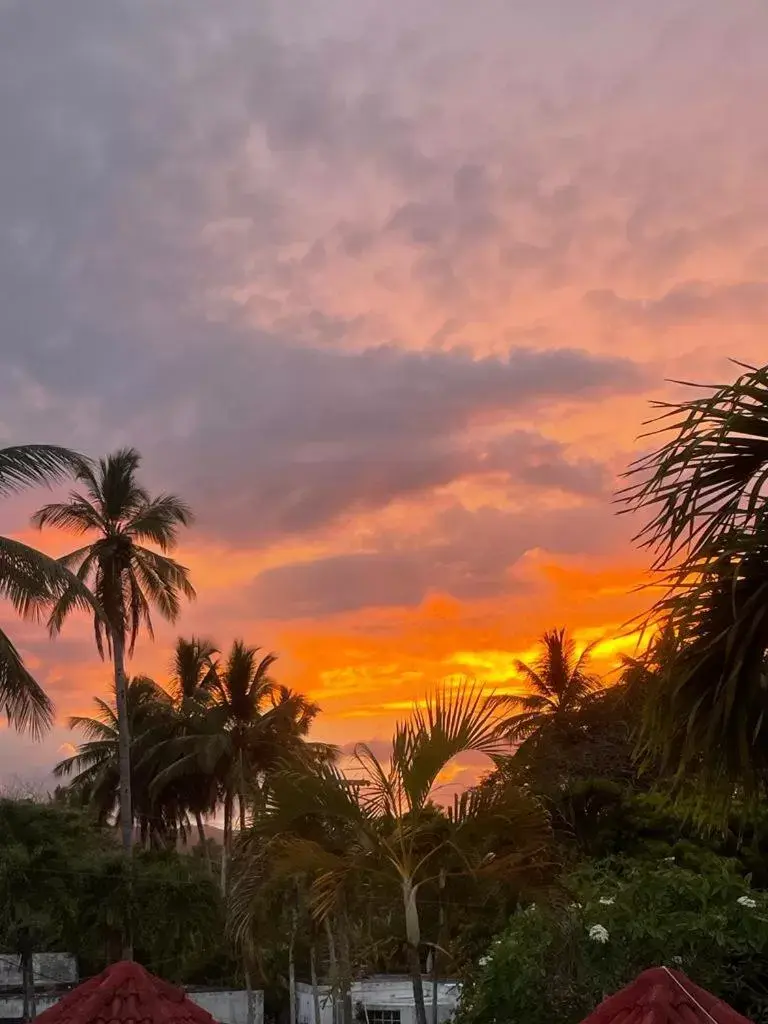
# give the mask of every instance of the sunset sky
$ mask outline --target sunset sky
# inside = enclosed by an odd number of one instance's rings
[[[277,677],[311,694],[325,709],[316,735],[339,744],[382,739],[414,700],[442,678],[469,675],[498,688],[514,688],[513,659],[530,656],[543,628],[568,624],[582,642],[603,638],[602,665],[616,663],[618,630],[649,596],[633,593],[648,560],[629,543],[634,527],[611,503],[617,476],[643,448],[635,439],[652,399],[680,393],[664,379],[725,380],[735,375],[727,357],[764,362],[768,301],[768,4],[761,0],[71,0],[0,0],[0,444],[53,441],[99,456],[128,443],[142,450],[146,484],[185,496],[198,516],[178,551],[200,594],[179,623],[140,645],[130,670],[166,679],[173,637],[199,632],[226,646],[237,636],[279,653]],[[39,747],[4,730],[0,744],[0,777],[41,778],[70,736],[63,722],[109,684],[109,669],[97,660],[88,622],[72,622],[57,642],[0,609],[2,621],[57,704],[60,724]],[[41,492],[1,504],[0,528],[62,554],[73,540],[27,529],[28,512],[48,498]]]

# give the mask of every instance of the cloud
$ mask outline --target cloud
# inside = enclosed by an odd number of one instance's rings
[[[431,593],[445,594],[463,601],[481,600],[522,591],[531,584],[513,572],[525,554],[537,548],[560,554],[607,551],[624,531],[611,515],[592,505],[567,509],[543,509],[518,513],[487,507],[471,512],[456,505],[437,516],[426,528],[406,538],[388,539],[376,550],[338,555],[285,565],[262,572],[248,589],[248,602],[257,617],[282,619],[317,618],[360,609],[418,605]]]
[[[586,302],[598,312],[632,326],[656,329],[667,329],[681,326],[715,322],[726,324],[752,323],[768,318],[768,281],[746,281],[728,284],[700,281],[687,281],[675,286],[657,299],[629,299],[621,297],[610,289],[593,291],[585,296]]]
[[[768,75],[762,44],[768,25],[766,5],[677,0],[665,5],[545,0],[535,5],[428,0],[404,6],[379,0],[264,0],[77,0],[45,6],[0,0],[0,338],[0,442],[56,439],[97,455],[128,442],[143,450],[147,485],[180,492],[197,508],[199,525],[183,539],[202,596],[184,621],[221,636],[249,625],[249,615],[331,615],[335,610],[418,605],[434,589],[458,596],[455,633],[519,583],[521,558],[535,546],[575,556],[624,544],[605,501],[615,466],[644,415],[645,390],[683,365],[713,376],[729,355],[760,359],[766,313],[764,98]],[[108,682],[89,645],[53,647],[22,629],[20,640],[64,711]],[[370,656],[374,616],[358,620],[359,666]],[[2,505],[3,528],[24,522],[26,498]],[[224,608],[218,561],[238,562]],[[289,564],[317,548],[323,560]],[[577,621],[584,603],[579,596],[567,610]],[[273,567],[247,586],[262,564]]]

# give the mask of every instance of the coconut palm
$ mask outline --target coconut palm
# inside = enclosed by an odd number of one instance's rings
[[[68,501],[46,505],[35,514],[32,521],[41,528],[48,525],[94,539],[59,560],[63,566],[73,571],[80,583],[89,585],[104,612],[104,619],[94,618],[96,644],[102,657],[108,648],[113,660],[120,741],[120,818],[123,846],[129,852],[132,842],[131,777],[130,756],[131,738],[126,703],[125,657],[132,654],[142,627],[153,637],[152,610],[171,622],[179,616],[181,597],[195,597],[187,569],[166,554],[175,546],[180,526],[187,526],[193,518],[187,504],[170,494],[153,497],[136,480],[141,456],[133,449],[123,449],[99,461],[97,468],[82,464],[75,475],[84,492],[72,492]],[[70,587],[57,602],[48,624],[55,635],[76,605],[76,590]]]
[[[768,643],[768,408],[768,368],[744,367],[745,372],[732,384],[702,388],[703,393],[687,401],[657,403],[660,413],[653,432],[666,435],[665,441],[630,467],[627,487],[621,494],[625,510],[642,515],[645,521],[635,539],[652,552],[656,584],[663,591],[648,613],[648,622],[665,625],[678,640],[675,656],[667,659],[644,725],[645,742],[681,773],[700,767],[716,786],[724,780],[762,786],[768,773],[768,693],[765,666]]]
[[[222,890],[226,888],[228,865],[231,854],[236,801],[241,831],[245,827],[247,799],[264,801],[264,785],[270,774],[283,759],[301,750],[314,751],[304,740],[320,708],[305,697],[275,683],[269,674],[276,657],[272,654],[263,655],[258,647],[250,647],[238,639],[233,644],[227,659],[208,677],[206,701],[189,715],[182,732],[155,752],[160,764],[154,783],[157,791],[186,779],[197,786],[203,778],[214,788],[223,806],[223,839],[221,873]]]
[[[511,741],[535,744],[548,734],[566,728],[600,688],[601,682],[598,676],[589,671],[589,662],[595,644],[588,645],[578,652],[574,641],[563,628],[545,632],[540,640],[540,653],[533,666],[518,660],[515,666],[529,690],[526,694],[491,697],[491,704],[504,715],[502,728]]]
[[[147,763],[147,768],[155,774],[167,767],[164,758],[171,748],[168,741],[175,737],[188,737],[197,734],[197,720],[205,714],[211,703],[218,667],[216,658],[219,652],[212,642],[195,636],[190,639],[178,637],[174,651],[170,690],[173,697],[175,714],[170,730],[158,747],[151,751]],[[218,781],[205,773],[189,771],[182,777],[170,780],[164,790],[178,793],[179,800],[195,818],[200,848],[211,870],[210,856],[203,818],[215,811],[218,791]],[[155,787],[157,792],[162,792],[161,787]]]
[[[191,702],[194,707],[206,706],[210,701],[217,670],[216,656],[220,653],[213,643],[208,640],[193,636],[189,639],[178,637],[174,650],[171,680],[171,692],[178,709],[182,709]]]
[[[120,775],[120,731],[115,696],[109,702],[99,697],[94,698],[95,712],[94,716],[74,716],[69,719],[69,728],[82,732],[84,739],[76,753],[60,761],[52,771],[57,778],[71,777],[68,787],[70,796],[93,810],[99,823],[106,824],[119,808],[121,796]],[[126,705],[133,747],[132,770],[133,815],[142,840],[175,838],[179,830],[184,828],[185,812],[177,800],[157,800],[150,792],[150,778],[141,769],[141,751],[156,743],[159,736],[167,730],[172,719],[173,705],[170,695],[149,677],[135,676],[128,681],[126,691]]]
[[[69,571],[54,559],[19,541],[0,536],[0,597],[9,601],[21,616],[33,617],[70,587],[72,604],[82,608],[94,610],[90,597],[85,588],[77,584]],[[10,724],[20,731],[27,731],[37,738],[52,724],[53,706],[48,697],[26,668],[19,652],[8,635],[0,629],[0,705],[5,711]],[[55,446],[31,444],[0,449],[0,497],[8,496],[27,486],[52,483],[78,471],[84,464],[83,457],[67,449]]]
[[[312,909],[320,921],[344,913],[349,887],[365,879],[396,897],[401,907],[418,1024],[426,1024],[421,955],[420,890],[454,876],[477,875],[486,870],[517,872],[539,853],[547,833],[546,816],[521,793],[504,786],[469,791],[456,801],[451,815],[442,814],[433,803],[445,768],[456,755],[472,750],[497,759],[509,753],[509,744],[499,734],[495,712],[479,691],[465,687],[451,693],[442,691],[396,728],[387,762],[380,761],[368,746],[359,745],[354,756],[355,783],[332,765],[287,768],[273,779],[266,818],[254,824],[253,832],[242,846],[241,865],[231,897],[232,926],[236,936],[246,942],[257,919],[254,910],[266,862],[273,878],[304,875],[312,878]],[[510,847],[501,858],[489,857],[478,836],[480,822],[500,828],[513,839]]]

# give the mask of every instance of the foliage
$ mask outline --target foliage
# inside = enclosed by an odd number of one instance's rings
[[[126,934],[133,935],[136,959],[160,975],[181,982],[218,976],[231,983],[234,959],[221,938],[224,928],[224,909],[215,884],[197,859],[171,852],[141,852],[129,862],[121,856],[112,833],[95,825],[83,812],[58,803],[42,804],[29,801],[0,800],[0,949],[10,952],[69,950],[79,958],[81,974],[94,974],[121,955]]]
[[[89,585],[104,610],[106,621],[94,619],[94,627],[99,651],[113,643],[116,634],[127,640],[128,652],[132,651],[142,626],[152,636],[152,605],[167,621],[174,621],[180,612],[180,597],[194,598],[195,593],[189,581],[187,569],[166,555],[176,545],[179,528],[190,524],[193,516],[187,505],[177,497],[167,494],[151,497],[135,478],[142,458],[135,449],[123,449],[98,462],[96,469],[83,462],[75,476],[85,492],[71,492],[68,501],[45,505],[32,518],[37,527],[52,526],[80,536],[95,535],[93,542],[60,558],[60,562],[73,571],[81,582]],[[71,609],[71,591],[62,596],[52,614],[50,624],[53,632],[58,632]]]
[[[240,869],[231,902],[232,926],[241,943],[253,934],[259,918],[259,894],[267,879],[304,878],[309,879],[309,906],[317,921],[347,918],[350,902],[349,889],[364,887],[367,896],[394,910],[413,983],[418,1020],[426,1020],[421,983],[423,938],[420,898],[427,889],[441,894],[457,878],[536,874],[548,836],[547,818],[533,800],[511,786],[476,788],[463,794],[446,815],[431,802],[442,773],[454,756],[473,749],[494,758],[509,750],[499,731],[494,708],[475,689],[464,687],[454,692],[442,691],[396,728],[388,761],[383,763],[368,746],[361,745],[355,753],[356,779],[354,784],[332,765],[288,767],[274,778],[265,819],[258,821],[242,848]],[[491,849],[490,836],[504,839]]]
[[[659,431],[668,437],[662,445],[633,464],[623,496],[627,510],[645,513],[647,520],[637,539],[651,550],[665,591],[649,612],[648,621],[665,625],[678,641],[675,656],[667,661],[643,728],[646,745],[681,775],[694,767],[710,787],[726,782],[761,788],[767,769],[765,731],[768,727],[765,663],[768,646],[768,543],[765,484],[768,477],[768,367],[747,370],[733,384],[704,388],[704,395],[681,403],[660,403]]]
[[[71,493],[67,501],[47,504],[32,517],[39,528],[49,525],[92,540],[61,558],[60,563],[75,574],[79,587],[89,587],[103,613],[94,617],[95,644],[103,658],[107,647],[113,658],[119,746],[120,818],[123,846],[128,851],[132,843],[133,810],[131,796],[131,740],[126,691],[125,653],[132,654],[140,629],[153,636],[152,611],[156,611],[169,622],[177,620],[182,599],[196,596],[186,569],[167,554],[176,546],[180,528],[191,524],[192,514],[186,503],[169,493],[152,497],[138,482],[137,475],[141,459],[137,450],[126,448],[100,460],[96,468],[83,462],[75,475],[84,491]],[[74,586],[64,591],[51,612],[48,626],[52,635],[57,634],[76,605],[78,591]]]
[[[504,730],[512,741],[524,741],[531,747],[551,733],[565,730],[575,716],[584,708],[600,686],[600,679],[589,671],[589,661],[594,645],[587,645],[581,652],[577,652],[575,643],[564,628],[545,632],[540,641],[540,654],[533,667],[521,661],[516,662],[516,668],[528,687],[524,695],[511,695],[494,698],[494,706],[512,714],[507,714],[504,720]]]
[[[0,598],[7,600],[21,616],[35,618],[67,591],[74,606],[94,610],[93,602],[87,591],[66,568],[50,557],[19,541],[6,537],[0,537]],[[37,738],[50,727],[53,720],[53,705],[43,690],[28,671],[19,652],[8,635],[0,629],[0,708],[4,709],[10,725]],[[47,445],[25,445],[0,449],[0,497],[12,494],[26,486],[49,484],[79,470],[84,464],[83,457],[65,448]]]
[[[567,879],[565,896],[553,907],[532,906],[516,914],[476,966],[463,998],[462,1024],[494,1020],[506,1024],[577,1024],[605,997],[632,981],[643,969],[662,964],[679,967],[697,983],[713,991],[756,1022],[768,1020],[768,972],[764,966],[768,946],[768,896],[752,889],[727,860],[714,857],[694,870],[672,858],[653,861],[615,859],[586,865]]]
[[[170,695],[151,679],[139,675],[127,681],[126,702],[132,745],[131,770],[132,776],[133,813],[142,841],[163,844],[183,837],[186,825],[186,806],[176,793],[166,792],[163,799],[157,799],[151,791],[152,776],[141,761],[143,752],[169,733],[173,726],[173,705]],[[82,806],[89,806],[99,824],[106,824],[113,818],[120,805],[119,744],[118,716],[115,698],[108,702],[96,696],[94,717],[74,716],[69,719],[69,727],[84,733],[85,741],[79,745],[77,753],[64,759],[54,766],[53,772],[56,777],[73,776],[69,785],[70,796]]]

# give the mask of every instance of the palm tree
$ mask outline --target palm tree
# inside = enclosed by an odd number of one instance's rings
[[[507,695],[489,698],[491,705],[505,712],[513,712],[504,718],[502,728],[511,741],[528,743],[534,745],[553,732],[564,730],[601,687],[600,678],[589,671],[589,661],[595,644],[587,645],[579,654],[574,641],[564,628],[545,632],[540,640],[541,653],[532,667],[523,661],[516,661],[516,668],[531,691],[523,695]]]
[[[70,589],[72,604],[92,611],[94,606],[85,588],[77,584],[70,572],[55,560],[27,545],[7,537],[0,537],[0,596],[10,602],[18,613],[26,617],[35,617],[43,607],[57,599],[65,589]],[[10,723],[19,731],[29,731],[36,739],[51,726],[53,718],[53,705],[43,690],[25,667],[21,655],[8,635],[0,629],[0,702]],[[83,457],[67,449],[55,446],[31,444],[0,449],[0,497],[14,493],[27,486],[51,483],[80,470],[84,463]]]
[[[765,486],[768,472],[768,368],[742,367],[746,370],[733,384],[702,387],[703,394],[686,401],[655,403],[660,412],[652,433],[667,435],[663,443],[629,467],[627,488],[620,495],[625,511],[642,515],[645,521],[635,539],[653,554],[654,584],[663,591],[648,613],[648,623],[665,626],[677,640],[676,652],[666,660],[644,723],[644,739],[681,777],[690,769],[701,769],[716,788],[724,781],[762,787],[768,774],[768,688],[765,683],[768,646],[768,497]]]
[[[319,920],[345,914],[348,888],[366,878],[398,896],[405,923],[404,931],[418,1024],[426,1024],[422,969],[419,894],[423,888],[457,876],[477,876],[486,869],[518,871],[540,851],[547,834],[546,816],[521,793],[508,787],[486,787],[462,795],[449,815],[442,814],[433,802],[444,769],[457,754],[472,750],[496,759],[509,752],[508,744],[499,733],[495,712],[479,691],[464,687],[453,693],[441,692],[396,729],[388,762],[382,763],[368,746],[360,745],[355,753],[356,783],[331,764],[286,768],[274,778],[265,819],[257,821],[242,847],[241,868],[230,899],[233,934],[244,942],[252,932],[265,863],[274,878],[306,875],[312,879],[312,909]],[[479,822],[500,826],[514,841],[502,858],[489,858],[479,838]]]
[[[265,784],[270,774],[284,758],[306,748],[311,752],[314,748],[304,741],[319,708],[303,696],[275,684],[268,673],[277,657],[273,654],[261,655],[259,648],[248,646],[238,639],[233,644],[225,663],[208,677],[206,700],[187,720],[184,732],[156,752],[167,766],[158,771],[154,785],[159,789],[185,778],[195,780],[206,779],[215,784],[223,807],[224,829],[221,870],[222,891],[226,889],[228,863],[231,856],[235,801],[238,805],[240,830],[245,828],[247,798],[263,802]]]
[[[220,653],[213,643],[208,640],[193,636],[192,639],[178,638],[175,645],[172,668],[171,689],[177,708],[181,710],[190,703],[195,707],[206,706],[210,701],[217,670],[216,656]]]
[[[67,787],[70,796],[93,810],[99,824],[106,824],[119,807],[121,796],[120,773],[120,732],[116,700],[108,701],[96,696],[93,701],[96,713],[92,716],[74,716],[69,719],[69,727],[83,733],[85,738],[75,753],[59,762],[52,771],[57,778],[72,777]],[[173,838],[184,824],[184,811],[177,802],[157,800],[150,793],[150,780],[140,767],[142,749],[157,742],[157,737],[167,730],[172,717],[173,705],[169,694],[149,677],[135,676],[127,682],[126,703],[133,748],[132,778],[133,812],[142,840]]]
[[[83,485],[84,493],[73,492],[67,502],[45,505],[32,519],[39,528],[50,525],[82,536],[93,535],[91,542],[60,559],[61,564],[74,572],[81,584],[88,584],[104,612],[104,619],[94,618],[96,645],[103,658],[106,646],[113,659],[120,743],[120,821],[124,850],[130,851],[132,840],[131,767],[130,762],[131,733],[126,704],[125,656],[132,654],[141,627],[153,637],[152,608],[168,621],[175,621],[179,614],[181,597],[195,597],[187,569],[166,555],[176,544],[179,528],[190,524],[192,517],[188,506],[177,497],[166,494],[153,497],[136,481],[141,456],[133,449],[123,449],[99,461],[97,468],[81,464],[75,478]],[[76,604],[76,591],[71,587],[58,601],[48,622],[53,635],[57,633]]]
[[[195,636],[190,639],[179,637],[175,645],[171,682],[171,692],[174,700],[175,718],[171,732],[165,739],[195,735],[197,722],[210,706],[218,669],[216,658],[218,650],[212,642]],[[168,788],[181,790],[181,799],[195,819],[200,849],[210,869],[210,856],[203,818],[215,810],[218,788],[216,779],[202,772],[189,773],[182,778],[171,780]],[[155,774],[166,765],[163,758],[170,748],[167,742],[162,744],[152,753],[161,755],[153,761]]]

